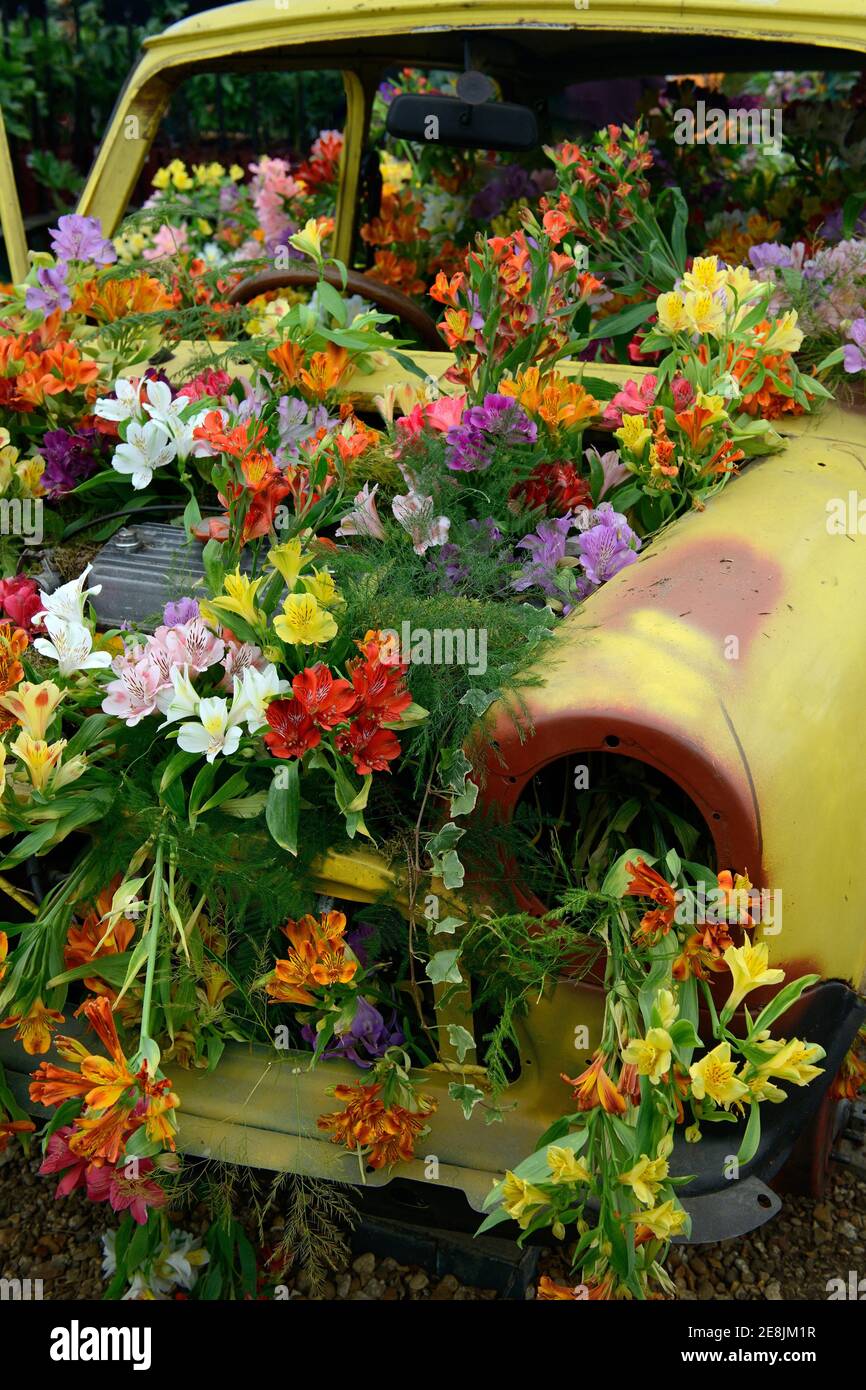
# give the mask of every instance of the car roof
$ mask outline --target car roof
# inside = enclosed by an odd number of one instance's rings
[[[831,13],[823,13],[813,0],[738,0],[736,7],[713,0],[635,0],[587,0],[585,8],[577,8],[582,0],[442,0],[432,11],[428,0],[245,0],[188,16],[144,41],[148,50],[174,45],[186,46],[191,39],[259,36],[265,46],[296,42],[326,42],[355,35],[432,35],[455,30],[512,29],[530,37],[533,31],[582,30],[589,40],[592,34],[611,31],[676,35],[707,34],[781,42],[786,40],[866,51],[866,20],[862,0],[834,0]]]

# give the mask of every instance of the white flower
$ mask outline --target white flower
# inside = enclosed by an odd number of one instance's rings
[[[190,718],[197,714],[201,698],[189,679],[189,666],[185,665],[172,667],[169,673],[172,685],[163,689],[157,696],[157,705],[166,716],[160,729],[179,719]]]
[[[227,756],[237,751],[241,736],[240,723],[244,716],[242,712],[237,712],[234,707],[230,710],[226,700],[220,697],[210,697],[201,700],[198,709],[199,721],[182,724],[178,734],[178,747],[187,752],[204,753],[208,762],[213,763],[220,752]]]
[[[167,1279],[189,1291],[197,1281],[199,1267],[209,1263],[209,1252],[202,1247],[199,1239],[186,1232],[172,1231],[170,1238],[170,1252],[161,1258],[157,1267],[157,1282],[162,1278]]]
[[[290,682],[280,679],[276,668],[273,664],[269,664],[261,671],[252,666],[245,669],[242,679],[234,678],[234,696],[232,709],[238,718],[245,719],[250,733],[254,733],[267,724],[265,710],[270,699],[284,693],[290,689]]]
[[[89,563],[78,578],[59,587],[50,594],[40,591],[42,610],[33,620],[34,625],[39,625],[51,615],[65,623],[84,625],[84,609],[88,597],[93,594],[99,595],[102,590],[101,584],[85,590],[84,584],[93,566]]]
[[[112,458],[112,465],[119,473],[130,476],[132,486],[137,490],[147,487],[151,481],[155,470],[171,462],[176,456],[176,446],[169,437],[164,426],[155,420],[149,420],[145,425],[133,422],[128,426],[126,442],[118,446]]]
[[[44,625],[52,641],[41,637],[36,639],[34,645],[41,654],[57,662],[60,675],[69,676],[86,669],[108,667],[111,663],[110,653],[103,651],[92,652],[92,636],[88,628],[77,622],[66,622],[50,613],[44,620]]]
[[[118,378],[114,384],[114,392],[117,399],[103,398],[97,401],[94,406],[94,414],[103,419],[118,422],[122,422],[136,418],[140,409],[140,396],[141,382],[135,379]]]

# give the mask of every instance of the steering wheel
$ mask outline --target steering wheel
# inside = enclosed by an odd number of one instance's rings
[[[425,348],[435,351],[448,351],[433,318],[400,291],[356,271],[348,270],[345,293],[362,295],[383,311],[392,314],[414,330]],[[315,270],[300,267],[266,271],[245,278],[234,287],[227,296],[228,304],[244,304],[263,293],[285,288],[307,287],[314,288],[321,278]],[[324,279],[340,291],[344,289],[341,275],[335,267],[327,266],[324,272]]]

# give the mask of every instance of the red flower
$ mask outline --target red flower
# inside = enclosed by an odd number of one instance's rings
[[[288,759],[302,757],[305,752],[317,746],[321,740],[321,735],[301,702],[296,698],[271,700],[265,713],[271,730],[264,735],[264,740],[275,757]]]
[[[403,687],[403,673],[400,668],[384,665],[378,660],[364,660],[356,659],[348,664],[353,686],[359,702],[359,711],[376,724],[393,723],[398,722],[412,700],[411,693]]]
[[[544,507],[553,514],[560,516],[580,506],[592,507],[592,494],[587,481],[579,476],[573,465],[567,462],[537,465],[526,479],[514,485],[509,492],[509,501],[522,504],[528,510]]]
[[[399,741],[391,730],[380,728],[374,719],[363,716],[354,720],[346,733],[338,734],[335,741],[338,751],[351,758],[356,771],[361,775],[379,771],[388,771],[388,763],[399,756],[401,749]]]
[[[0,607],[13,622],[29,633],[32,629],[32,620],[35,614],[42,610],[43,605],[39,595],[39,587],[35,579],[22,575],[17,575],[11,578],[0,580]]]
[[[293,678],[292,687],[295,696],[314,723],[320,728],[329,729],[346,721],[357,703],[357,696],[350,682],[343,679],[335,679],[327,667],[318,662],[314,667],[305,669]]]

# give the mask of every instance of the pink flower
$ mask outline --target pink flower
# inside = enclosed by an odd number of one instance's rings
[[[39,1170],[40,1176],[58,1172],[63,1175],[55,1191],[55,1198],[64,1197],[77,1188],[84,1185],[88,1167],[88,1161],[81,1158],[70,1149],[67,1138],[73,1133],[72,1125],[59,1128],[51,1136],[48,1141],[46,1156]]]
[[[246,642],[240,643],[229,633],[226,642],[226,650],[222,662],[225,674],[219,683],[219,688],[232,692],[234,678],[241,679],[248,669],[253,668],[263,672],[269,664],[258,646]]]
[[[425,497],[414,491],[405,495],[396,495],[392,501],[392,511],[396,520],[411,537],[416,555],[423,555],[430,546],[442,546],[447,540],[451,521],[445,516],[433,517],[433,496]]]
[[[188,233],[187,224],[183,223],[178,226],[163,223],[154,238],[153,246],[143,252],[144,259],[154,260],[164,257],[174,257],[180,252],[188,248]]]
[[[466,396],[450,397],[442,395],[434,402],[427,405],[424,412],[425,419],[431,427],[443,433],[460,424],[466,404]]]
[[[211,632],[198,617],[186,623],[172,628],[158,627],[153,637],[167,649],[174,666],[189,666],[190,673],[201,673],[222,660],[225,654],[225,642]]]
[[[133,1220],[140,1225],[144,1225],[148,1218],[148,1209],[165,1206],[167,1199],[166,1192],[149,1177],[155,1167],[151,1159],[139,1159],[125,1160],[122,1166],[114,1168],[108,1165],[98,1168],[92,1168],[87,1174],[87,1195],[94,1202],[108,1201],[115,1212],[130,1210]]]
[[[691,383],[684,377],[679,375],[672,378],[671,387],[675,412],[681,412],[687,410],[693,404],[695,397]]]
[[[425,417],[424,409],[420,403],[416,403],[409,415],[403,416],[396,421],[395,426],[397,436],[396,443],[397,452],[408,442],[422,435]]]
[[[253,204],[258,217],[259,224],[265,234],[266,241],[273,242],[291,228],[291,221],[285,209],[285,203],[304,193],[303,186],[291,175],[289,163],[282,159],[263,156],[259,164],[250,164],[249,168],[254,176],[250,184]]]
[[[179,388],[177,394],[189,400],[199,400],[202,396],[221,397],[228,392],[232,379],[228,372],[222,370],[206,369]]]
[[[156,711],[158,695],[166,684],[159,667],[148,652],[139,647],[132,647],[129,652],[115,658],[112,663],[112,670],[119,679],[109,682],[101,707],[105,713],[123,719],[129,727],[134,727],[140,720]]]
[[[365,483],[362,489],[354,497],[355,507],[342,518],[339,528],[335,531],[337,536],[364,536],[379,540],[385,540],[385,532],[376,507],[375,495],[378,488],[378,483],[370,489],[369,483]]]
[[[639,384],[629,378],[623,387],[606,406],[603,416],[604,422],[619,428],[622,424],[622,414],[637,415],[645,415],[654,403],[657,380],[655,374],[648,374]]]

